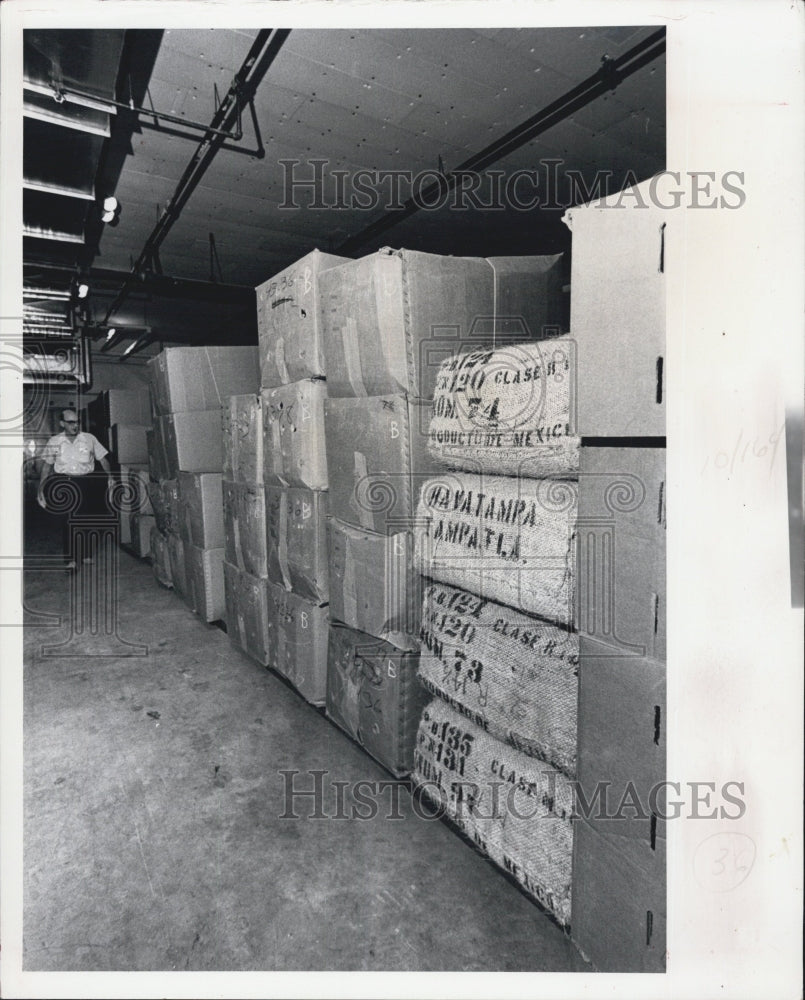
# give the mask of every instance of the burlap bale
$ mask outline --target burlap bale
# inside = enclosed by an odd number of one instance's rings
[[[432,694],[438,695],[493,736],[574,776],[576,763],[579,636],[499,603],[492,602],[445,584],[428,581],[424,589],[421,633],[420,680]]]
[[[572,431],[575,424],[574,405],[575,359],[572,340],[557,338],[536,343],[467,352],[449,357],[443,362],[437,377],[427,446],[434,458],[450,468],[515,476],[577,478],[579,462],[579,437]]]
[[[415,526],[417,567],[424,576],[569,627],[573,619],[575,532],[577,512],[577,483],[446,472],[440,477],[429,480],[422,487]]]
[[[154,576],[160,584],[168,588],[173,588],[173,584],[167,540],[155,523],[150,530],[150,554]]]
[[[438,698],[423,710],[414,757],[413,780],[489,857],[508,872],[564,926],[570,923],[573,833],[572,821],[574,800],[572,783],[563,773],[500,742],[462,716]]]

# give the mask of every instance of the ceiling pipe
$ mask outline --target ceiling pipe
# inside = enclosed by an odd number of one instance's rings
[[[417,198],[409,198],[400,209],[392,209],[357,233],[350,236],[331,252],[348,255],[418,211],[431,195],[440,194],[445,184],[451,192],[458,182],[460,174],[472,170],[481,171],[567,118],[576,111],[613,89],[621,82],[665,52],[665,29],[661,28],[616,59],[602,58],[602,64],[597,72],[531,117],[443,176],[443,180],[424,187]]]
[[[136,340],[145,335],[151,333],[151,327],[136,327],[116,326],[107,329],[107,335],[100,347],[100,353],[105,353],[112,349],[126,339],[132,339]],[[87,339],[96,339],[95,334],[97,328],[90,328],[85,332],[88,334]],[[113,330],[114,332],[110,337],[109,332]]]
[[[123,353],[120,357],[120,362],[124,362],[130,357],[147,346],[156,339],[156,335],[148,330],[135,340]]]
[[[185,205],[224,142],[222,134],[205,134],[178,183],[173,195],[160,217],[118,294],[107,311],[103,321],[104,326],[127,297],[138,274],[148,269],[160,246],[179,217]],[[211,121],[210,128],[218,133],[229,128],[253,97],[260,83],[290,33],[289,29],[266,29],[259,32],[246,58]]]
[[[243,136],[240,114],[238,116],[236,129],[232,131],[216,129],[208,125],[167,113],[137,106],[132,102],[128,103],[106,98],[99,98],[73,87],[54,84],[51,89],[31,84],[23,84],[26,88],[45,95],[49,94],[58,104],[65,100],[76,105],[113,114],[117,114],[117,109],[123,109],[137,116],[143,115],[156,120],[162,120],[194,130],[201,131],[208,135],[219,135],[226,139],[240,141]]]

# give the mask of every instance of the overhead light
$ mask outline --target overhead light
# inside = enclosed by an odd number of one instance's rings
[[[104,198],[101,216],[101,221],[116,226],[120,211],[120,204],[114,195]]]
[[[111,340],[115,335],[117,329],[113,327],[108,330],[107,334],[106,339],[107,342]]]
[[[125,356],[132,352],[138,342],[139,338],[136,339],[127,347],[123,353],[123,356]]]
[[[85,283],[81,283],[78,285],[77,294],[78,298],[81,299],[86,298],[89,292],[89,285]]]

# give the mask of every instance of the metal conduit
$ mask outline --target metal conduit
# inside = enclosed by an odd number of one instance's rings
[[[408,199],[400,209],[392,209],[359,232],[349,237],[331,252],[337,254],[349,254],[418,211],[431,195],[440,193],[444,185],[449,192],[454,189],[462,172],[484,169],[507,155],[605,93],[614,89],[618,84],[665,52],[665,28],[657,31],[616,59],[604,58],[598,71],[571,90],[458,166],[439,181],[434,182],[421,190],[418,197]]]
[[[115,311],[124,302],[140,272],[152,264],[157,258],[158,250],[226,138],[225,133],[253,97],[262,79],[290,33],[290,29],[266,29],[259,32],[233,82],[210,123],[210,128],[201,141],[178,183],[173,195],[163,211],[118,294],[107,311],[101,325],[106,325]]]

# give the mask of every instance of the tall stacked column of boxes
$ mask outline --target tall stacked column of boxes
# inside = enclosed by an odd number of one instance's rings
[[[527,258],[531,277],[525,298],[509,300],[508,310],[485,335],[490,339],[446,358],[437,374],[428,437],[429,453],[442,471],[422,484],[416,524],[416,563],[423,576],[420,679],[433,699],[424,710],[417,738],[413,780],[486,854],[507,871],[565,926],[569,923],[571,902],[573,779],[575,773],[578,640],[572,629],[574,543],[579,445],[571,417],[573,342],[560,336],[563,310],[558,258]],[[516,331],[519,319],[524,337],[500,347],[499,336]]]
[[[222,420],[231,395],[256,391],[259,379],[257,348],[252,347],[203,347],[195,348],[167,348],[151,361],[153,403],[158,414],[149,444],[152,476],[157,480],[151,494],[159,529],[153,537],[152,552],[156,578],[169,575],[169,582],[193,611],[208,622],[224,618],[223,556],[224,552],[223,507],[223,459]]]
[[[666,735],[665,428],[665,243],[674,219],[653,206],[646,183],[617,196],[567,211],[565,220],[572,232],[571,328],[578,352],[578,426],[581,437],[577,618],[580,641],[578,775],[580,793],[588,804],[606,786],[606,802],[579,816],[576,824],[572,936],[585,956],[601,971],[662,971],[665,966],[666,889],[665,772]]]
[[[327,605],[329,597],[325,526],[328,507],[328,474],[325,448],[324,403],[327,392],[320,326],[318,282],[323,271],[346,260],[315,250],[257,288],[263,446],[262,480],[253,518],[263,515],[260,564],[238,564],[238,577],[228,568],[233,596],[228,613],[244,647],[261,629],[240,626],[265,614],[265,635],[257,642],[263,646],[261,659],[289,681],[309,703],[320,706],[325,702],[327,659]],[[237,504],[241,519],[247,516],[242,499]]]
[[[148,387],[144,385],[142,389],[132,390],[110,389],[99,394],[87,407],[89,429],[110,451],[112,460],[117,463],[117,473],[123,488],[118,494],[120,544],[130,546],[142,559],[149,554],[151,529],[154,523],[153,511],[148,493],[148,458],[147,435],[152,426],[151,408]]]
[[[224,580],[227,633],[230,639],[261,664],[268,665],[270,635],[268,609],[267,576],[267,547],[268,527],[266,519],[265,490],[263,478],[264,444],[262,414],[259,393],[230,396],[229,407],[224,410],[223,450]]]
[[[463,343],[487,336],[496,316],[526,315],[536,263],[520,258],[456,258],[406,251],[385,250],[325,271],[320,280],[322,324],[328,380],[325,420],[330,489],[329,551],[330,567],[330,653],[327,700],[327,713],[393,773],[400,775],[412,772],[417,728],[426,697],[416,679],[421,605],[420,579],[414,564],[414,524],[420,485],[439,468],[427,446],[432,397],[440,361]],[[520,326],[500,322],[501,336],[523,340]],[[560,278],[550,270],[560,296]]]

